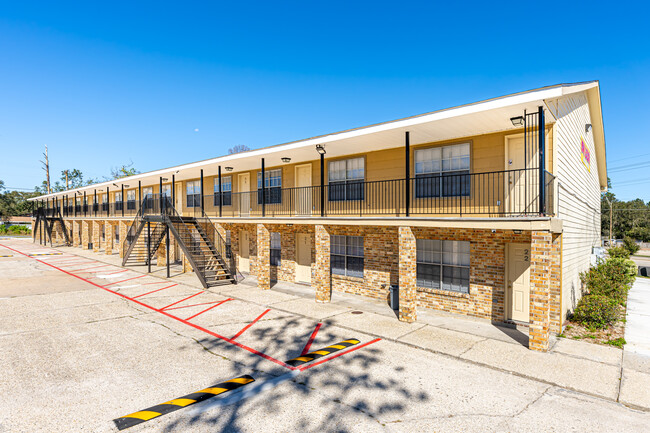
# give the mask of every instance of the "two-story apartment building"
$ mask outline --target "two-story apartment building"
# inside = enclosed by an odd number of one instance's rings
[[[606,187],[605,143],[598,81],[552,86],[393,121],[145,173],[126,178],[39,197],[34,239],[44,241],[52,232],[75,245],[111,254],[116,248],[125,259],[164,265],[178,259],[194,270],[204,286],[235,281],[238,273],[255,275],[260,289],[270,289],[273,280],[311,284],[317,302],[329,302],[333,292],[347,292],[386,300],[391,286],[399,287],[399,320],[416,321],[418,309],[425,308],[529,326],[529,348],[546,351],[550,332],[560,332],[563,321],[581,295],[580,273],[588,268],[592,247],[600,243],[600,191]]]

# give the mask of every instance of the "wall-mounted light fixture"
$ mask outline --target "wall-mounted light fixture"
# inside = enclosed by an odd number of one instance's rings
[[[227,166],[226,168],[225,166],[225,171],[229,172],[233,171],[233,167]]]
[[[513,233],[516,234],[522,234],[522,230],[513,230]]]
[[[588,123],[585,126],[585,133],[589,133],[592,129],[592,124]]]
[[[163,177],[162,180],[164,182],[168,181],[168,178]]]
[[[124,184],[122,185],[126,188],[129,188],[130,185],[126,184]]]
[[[283,163],[289,163],[291,160],[291,158],[289,157],[282,157],[281,159]]]
[[[514,117],[510,118],[511,123],[512,121],[513,126],[523,126],[524,124],[524,117],[522,116],[516,116],[518,117]]]
[[[320,155],[325,155],[326,153],[326,151],[323,145],[319,144],[315,146],[317,151]]]
[[[116,187],[120,187],[115,183],[112,184]]]

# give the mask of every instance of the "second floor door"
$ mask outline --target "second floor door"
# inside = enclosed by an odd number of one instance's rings
[[[311,166],[310,164],[297,166],[295,169],[295,199],[296,207],[295,212],[297,216],[311,216],[312,212]]]
[[[249,216],[250,212],[250,176],[248,172],[243,174],[239,174],[238,180],[239,204],[240,216]]]

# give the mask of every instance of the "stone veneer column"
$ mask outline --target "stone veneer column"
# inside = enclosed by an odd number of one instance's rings
[[[159,267],[165,267],[166,265],[166,238],[163,238],[162,242],[161,242],[156,251],[156,266]],[[170,254],[171,252],[171,247],[170,249]]]
[[[324,225],[315,225],[315,260],[314,283],[316,294],[316,302],[330,302],[331,298],[331,286],[330,239],[330,234]]]
[[[120,258],[123,258],[125,253],[124,245],[124,241],[125,241],[128,229],[128,224],[126,221],[120,220],[118,223],[119,240],[118,247],[119,254]]]
[[[550,323],[550,278],[552,239],[551,233],[540,231],[533,231],[531,234],[531,259],[529,315],[530,315],[529,332],[529,349],[537,351],[547,351],[549,343]]]
[[[270,233],[267,227],[263,224],[257,224],[257,272],[258,288],[265,290],[270,289]]]
[[[73,246],[78,247],[81,243],[81,239],[79,238],[79,234],[80,222],[73,219],[72,224],[72,228],[71,232],[72,242]]]
[[[101,230],[102,224],[100,221],[94,220],[92,222],[92,234],[93,252],[99,252],[100,248],[101,236]]]
[[[561,292],[562,288],[561,277],[562,255],[562,234],[552,234],[552,243],[550,252],[551,256],[550,273],[550,331],[560,333],[562,332],[563,312],[563,307],[561,304]]]
[[[416,321],[417,317],[417,298],[416,283],[417,275],[416,256],[417,250],[416,243],[416,239],[411,227],[398,227],[399,249],[399,320],[410,323]]]
[[[83,220],[81,224],[82,224],[82,234],[81,243],[82,249],[87,250],[88,248],[88,244],[90,243],[91,233],[91,221],[85,220]]]
[[[105,233],[105,243],[104,247],[106,255],[111,255],[113,252],[113,243],[114,225],[108,221],[104,221]]]

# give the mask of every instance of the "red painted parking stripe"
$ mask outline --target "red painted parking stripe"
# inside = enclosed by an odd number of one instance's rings
[[[158,310],[161,311],[161,312],[169,307],[170,307],[177,304],[194,297],[197,296],[203,292],[199,292],[195,294],[181,300],[173,303],[167,306],[160,309]]]
[[[178,285],[179,284],[172,284],[172,285],[158,289],[133,297],[133,299],[135,299],[149,294],[164,290],[165,289]]]
[[[53,265],[30,256],[20,251],[5,246],[0,243],[0,246],[4,247],[24,256],[28,257],[51,267],[103,290],[133,302],[144,307],[160,313],[161,314],[178,321],[214,337],[225,341],[274,363],[291,370],[298,369],[289,365],[264,353],[235,341],[232,341],[228,338],[186,320],[178,317],[135,299],[100,285],[78,275],[70,273],[65,270]]]
[[[221,301],[211,301],[213,302],[208,302],[195,304],[187,305],[180,306],[166,309],[166,311],[171,311],[171,310],[188,308],[197,306],[214,304],[216,303],[223,302]],[[229,298],[225,301],[234,300],[231,298]]]
[[[345,351],[336,354],[332,356],[312,364],[303,365],[302,367],[298,367],[299,370],[303,371],[316,366],[322,364],[338,357],[362,348],[369,345],[377,342],[382,339],[378,338],[371,341],[354,347]]]
[[[70,270],[70,272],[84,271],[92,269],[103,268],[101,267],[113,266],[109,264],[105,264],[105,265],[89,267],[90,268],[82,268],[80,269]]]
[[[257,318],[247,325],[234,336],[229,340],[232,342],[237,338],[240,336],[254,324],[270,311],[270,309],[268,309],[265,311],[259,316]]]
[[[318,323],[310,337],[307,343],[303,349],[300,356],[302,356],[308,353],[311,346],[319,330],[322,325],[322,323]]]
[[[187,318],[186,320],[188,321],[214,308],[219,306],[228,301],[232,299],[229,298],[218,303],[217,304],[207,308],[196,314]]]
[[[108,286],[120,283],[131,280],[141,278],[147,276],[145,275],[141,275],[119,281],[108,284],[107,284],[103,287],[108,287]]]

